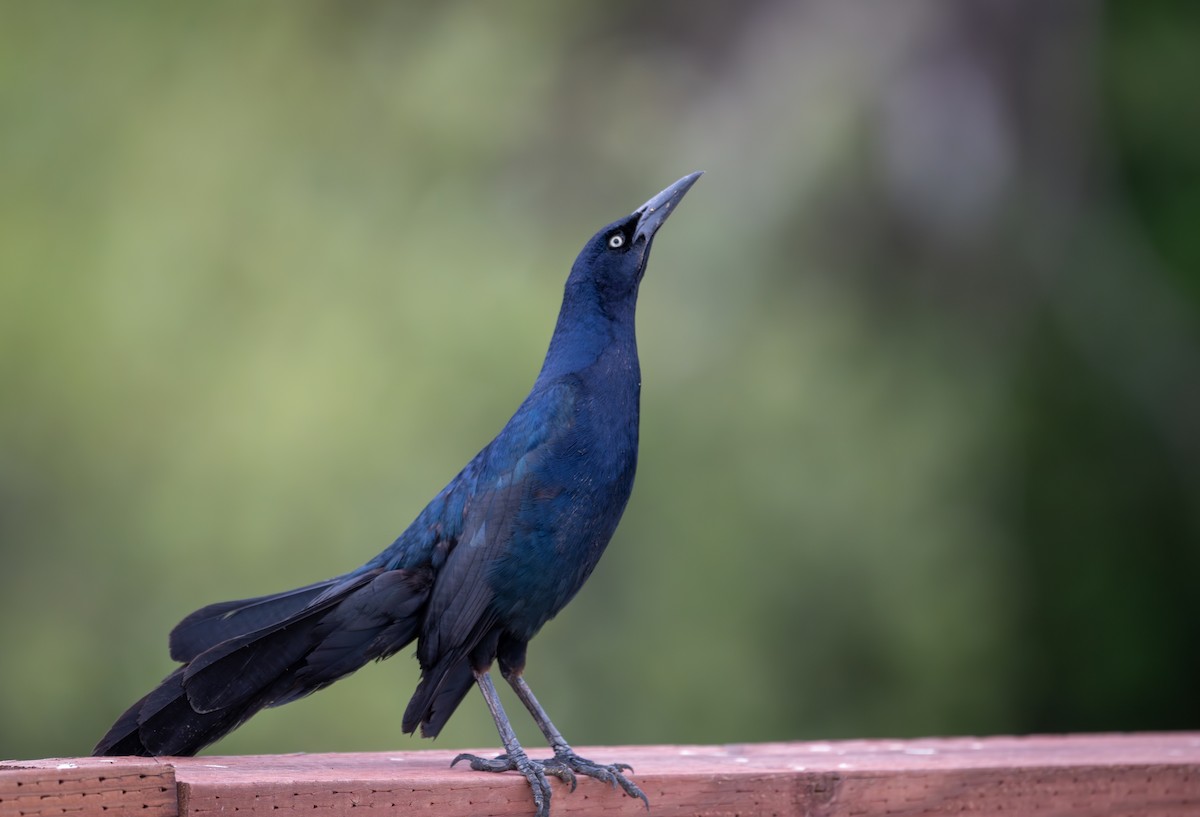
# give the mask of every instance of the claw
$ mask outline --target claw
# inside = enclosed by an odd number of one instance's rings
[[[648,798],[642,790],[625,776],[624,771],[633,772],[632,767],[625,763],[599,764],[568,751],[556,753],[554,757],[543,761],[532,760],[522,752],[513,755],[502,754],[492,758],[485,758],[463,752],[453,759],[451,766],[463,761],[469,761],[471,770],[498,773],[513,771],[520,771],[529,782],[535,803],[537,817],[549,817],[551,790],[547,775],[553,776],[567,784],[572,792],[577,788],[577,774],[587,776],[612,785],[614,789],[619,787],[627,796],[641,800],[648,811],[649,807]]]
[[[599,764],[579,756],[569,750],[565,752],[557,752],[552,760],[545,761],[543,765],[553,764],[610,784],[615,788],[619,787],[627,796],[641,800],[648,811],[649,807],[648,798],[643,791],[622,773],[626,771],[633,772],[632,766],[623,763]]]
[[[573,770],[568,766],[562,763],[556,758],[540,762],[545,773],[550,774],[568,784],[570,788],[569,791],[574,792],[577,787],[577,778]]]
[[[565,772],[573,789],[575,784],[574,774],[568,769],[546,769],[544,763],[531,760],[522,752],[511,754],[502,754],[490,759],[466,753],[462,753],[456,756],[451,763],[452,767],[460,761],[467,760],[472,770],[499,773],[510,771],[520,771],[529,783],[534,801],[536,817],[549,817],[551,794],[551,788],[546,776],[546,772],[567,782],[562,773]]]
[[[455,757],[451,763],[451,767],[464,760],[469,761],[470,768],[475,771],[503,772],[513,770],[517,768],[509,759],[508,755],[502,754],[492,759],[484,758],[467,753],[461,753]]]

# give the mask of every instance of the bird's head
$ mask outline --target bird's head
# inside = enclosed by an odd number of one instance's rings
[[[567,285],[569,291],[574,286],[593,288],[602,303],[617,303],[636,297],[637,290],[644,273],[655,234],[702,173],[696,172],[682,178],[659,193],[628,215],[604,227],[587,242],[574,263]]]

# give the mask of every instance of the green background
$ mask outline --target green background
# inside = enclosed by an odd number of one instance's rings
[[[638,321],[644,376],[641,472],[624,522],[588,587],[532,644],[528,678],[561,729],[577,745],[1200,727],[1200,95],[1200,5],[1183,2],[673,2],[652,3],[3,3],[0,31],[0,758],[85,754],[124,708],[170,670],[165,634],[181,616],[209,602],[281,590],[348,570],[383,548],[508,418],[536,374],[573,255],[591,233],[688,171],[707,171],[659,238],[643,289]],[[495,732],[478,696],[471,695],[435,745],[399,733],[400,715],[418,675],[408,651],[305,701],[260,715],[214,749],[230,753],[494,746]]]

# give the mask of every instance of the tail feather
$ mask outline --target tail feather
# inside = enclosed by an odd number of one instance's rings
[[[429,663],[422,662],[422,678],[406,708],[402,723],[403,731],[411,733],[419,726],[423,737],[436,737],[468,692],[474,681],[473,665],[486,666],[495,654],[500,631],[495,625],[494,616],[488,615],[476,622],[470,633],[463,643],[439,656]]]
[[[227,636],[172,672],[158,687],[127,710],[94,749],[94,755],[190,755],[227,734],[259,710],[303,697],[354,671],[372,659],[387,657],[414,639],[432,580],[429,571],[375,570],[350,580],[340,579],[270,597],[213,605],[189,616],[179,625],[197,626],[187,634],[186,646],[193,648],[221,632]],[[262,624],[264,617],[256,614],[238,618],[236,613],[246,608],[248,602],[274,622],[248,630],[234,631],[230,622]],[[306,606],[295,609],[298,599],[307,599]],[[278,618],[283,610],[291,610],[290,615]]]
[[[315,620],[326,612],[319,610],[289,620],[285,625],[265,631],[260,631],[224,642],[203,653],[184,669],[183,684],[190,705],[197,713],[209,713],[234,706],[294,672],[312,650],[312,635],[317,625]]]
[[[241,706],[208,713],[197,713],[190,705],[183,687],[183,668],[179,668],[166,678],[158,687],[127,710],[93,750],[93,755],[124,756],[182,756],[194,754],[217,738],[230,732],[258,710],[253,701],[244,702]]]
[[[341,581],[340,577],[277,594],[211,604],[186,616],[171,632],[169,642],[171,659],[181,662],[190,662],[206,651],[231,638],[272,626],[291,618],[303,610],[315,599]]]
[[[411,733],[419,726],[423,737],[432,738],[437,736],[455,710],[469,692],[475,680],[469,659],[464,656],[438,671],[436,684],[432,683],[432,675],[423,678],[406,709],[402,724],[403,731]]]
[[[343,605],[360,608],[364,606],[355,596],[382,579],[381,571],[373,571],[343,582],[340,595],[322,593],[314,603],[280,622],[229,638],[201,653],[184,668],[184,684],[189,702],[197,712],[204,713],[229,707],[254,695],[290,672],[294,673],[320,645],[318,631],[325,620],[338,618],[338,609]],[[371,612],[384,619],[392,614],[392,610],[385,607]],[[361,651],[363,646],[361,637],[353,645]],[[356,669],[370,659],[362,659],[352,669]],[[247,623],[258,618],[252,615]],[[366,593],[375,601],[374,594]]]
[[[428,572],[417,575],[411,571],[387,571],[353,594],[320,621],[314,633],[316,645],[304,665],[297,673],[297,681],[305,687],[323,687],[351,673],[361,666],[364,649],[368,660],[383,660],[410,643],[417,637],[424,608],[432,581],[432,574]]]

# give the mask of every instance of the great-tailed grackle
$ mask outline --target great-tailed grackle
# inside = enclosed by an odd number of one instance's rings
[[[361,567],[337,577],[283,593],[210,605],[187,616],[170,632],[170,655],[183,664],[119,718],[93,751],[96,755],[190,755],[227,734],[262,708],[282,705],[321,689],[375,659],[385,659],[416,639],[422,678],[403,715],[402,730],[435,737],[474,683],[479,686],[499,730],[505,753],[493,759],[459,754],[479,771],[520,771],[529,781],[539,817],[549,815],[551,774],[574,786],[577,773],[609,782],[649,804],[643,792],[626,777],[627,764],[597,764],[574,753],[540,706],[523,677],[528,641],[575,595],[595,567],[616,528],[631,493],[638,451],[640,376],[634,321],[637,296],[655,233],[701,174],[696,172],[677,181],[629,215],[603,228],[588,241],[573,264],[545,361],[528,396],[495,439],[480,451],[389,547]],[[494,660],[547,739],[555,756],[545,761],[531,760],[518,743],[488,672]]]

